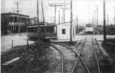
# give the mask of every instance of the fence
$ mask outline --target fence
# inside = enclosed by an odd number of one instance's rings
[[[29,39],[25,40],[21,41],[23,40],[20,41],[12,40],[11,48],[16,47],[14,46],[19,46],[26,45],[28,48],[29,44],[29,40],[27,40]]]
[[[31,41],[27,39],[20,40],[19,39],[15,40],[5,41],[5,44],[2,44],[1,49],[2,47],[1,51],[4,52],[12,49],[17,46],[21,46],[25,45],[25,46],[29,47],[29,45],[34,43],[34,41]]]

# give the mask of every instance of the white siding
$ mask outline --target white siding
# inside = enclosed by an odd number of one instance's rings
[[[57,28],[57,39],[60,40],[69,40],[70,38],[70,26],[58,25]],[[62,29],[65,29],[65,34],[62,34]]]
[[[70,40],[70,23],[65,23],[67,24],[63,24],[57,25],[57,40]],[[72,38],[74,41],[75,37],[75,26],[73,24],[72,31]],[[62,34],[62,28],[63,30],[64,28],[66,33],[64,34]],[[74,33],[74,37],[73,35]]]

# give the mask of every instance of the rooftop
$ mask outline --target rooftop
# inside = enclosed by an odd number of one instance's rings
[[[29,15],[20,14],[14,13],[9,13],[11,12],[7,13],[1,13],[1,15],[17,15],[22,16],[29,17]]]

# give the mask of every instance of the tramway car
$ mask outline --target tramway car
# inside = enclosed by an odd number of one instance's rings
[[[56,39],[57,38],[56,35],[57,35],[56,32],[56,25],[40,25],[39,28],[40,26],[39,31],[39,37],[41,40],[45,40]],[[37,27],[37,25],[32,25],[34,26],[29,26],[27,27],[28,31],[28,38],[31,39],[37,40],[38,36]]]
[[[86,24],[85,31],[87,34],[88,32],[91,33],[95,30],[94,29],[92,24]]]

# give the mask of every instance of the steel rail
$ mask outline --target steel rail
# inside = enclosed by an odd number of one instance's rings
[[[96,48],[93,46],[94,57],[95,57],[98,70],[98,73],[101,73],[100,69],[99,62],[97,54]],[[97,45],[98,45],[96,41],[95,39],[96,44],[94,42],[92,38],[92,45]]]
[[[56,49],[59,53],[61,57],[61,61],[62,69],[61,67],[62,71],[61,73],[65,73],[64,68],[64,63],[65,65],[64,60],[64,56],[62,52],[55,46],[52,44],[49,45]]]
[[[73,52],[75,53],[76,57],[77,57],[74,65],[70,73],[74,73],[73,72],[78,61],[80,59],[85,67],[88,73],[90,73],[88,66],[87,67],[86,63],[82,57],[80,56],[83,48],[85,44],[86,39],[85,38],[83,45],[82,46],[82,50],[81,47],[79,52],[81,52],[79,54],[70,47],[64,44],[60,43],[54,43],[60,45],[69,49]],[[77,48],[79,47],[82,41],[82,40],[76,45],[78,45]]]
[[[76,52],[77,57],[78,56],[76,60],[76,64],[74,64],[73,70],[70,72],[73,73],[74,70],[77,63],[79,59],[79,57],[85,67],[88,73],[90,73],[90,71],[87,65],[86,64],[86,63],[82,57],[80,56],[82,52],[83,48],[85,44],[86,38],[85,39],[83,43],[82,48],[81,47],[79,53]],[[77,49],[77,48],[76,47],[76,49]]]

